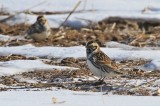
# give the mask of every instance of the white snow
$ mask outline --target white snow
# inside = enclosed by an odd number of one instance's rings
[[[49,46],[37,47],[34,46],[29,44],[29,45],[20,46],[10,47],[0,47],[0,56],[6,56],[10,54],[17,54],[27,56],[47,57],[50,58],[52,57],[61,58],[69,57],[82,58],[86,57],[86,51],[84,46],[80,46],[66,47],[53,47]],[[101,48],[110,58],[118,60],[127,60],[142,59],[153,60],[159,58],[160,58],[160,50],[153,50],[149,48],[142,48],[134,49],[114,48]]]
[[[153,60],[150,62],[142,66],[138,67],[139,68],[143,70],[149,71],[160,70],[160,59],[157,59]]]
[[[70,67],[64,66],[57,66],[44,64],[42,61],[38,60],[10,60],[12,61],[0,62],[0,76],[10,75],[22,73],[22,72],[35,71],[43,70],[43,71],[47,70],[47,71],[56,69],[63,70],[67,69],[74,70],[79,69],[77,68]]]
[[[113,41],[109,41],[111,42],[107,42],[105,43],[106,47],[113,48],[120,48],[129,50],[138,49],[138,47],[131,46],[124,44]],[[142,49],[142,48],[141,47],[141,49]]]
[[[20,82],[35,83],[38,83],[38,81],[34,79],[29,78],[25,78],[20,75],[15,75],[17,76],[13,76],[13,78]]]
[[[66,106],[159,106],[160,98],[153,96],[119,96],[110,94],[108,95],[103,95],[102,92],[98,93],[92,92],[83,92],[64,90],[54,90],[52,91],[20,91],[10,91],[0,92],[0,106],[51,106],[55,105]],[[145,19],[154,18],[160,19],[160,0],[81,0],[82,2],[77,10],[94,10],[89,12],[75,13],[71,15],[66,24],[76,28],[87,25],[89,21],[84,21],[86,20],[96,22],[109,17],[114,16],[136,18],[147,18]],[[146,59],[151,61],[143,66],[139,67],[150,71],[156,70],[160,70],[160,49],[156,47],[156,51],[150,48],[139,48],[128,46],[114,42],[110,42],[106,45],[112,48],[101,48],[111,59],[121,60],[140,59]],[[27,56],[47,57],[50,58],[52,57],[61,58],[69,57],[82,58],[86,57],[86,52],[85,47],[81,46],[71,47],[35,47],[29,44],[29,45],[10,47],[0,47],[0,56],[6,56],[12,54],[17,54]],[[54,12],[58,11],[60,12],[67,11],[71,11],[78,1],[76,0],[14,0],[0,0],[1,11],[6,11],[12,14],[28,9],[34,6],[34,8],[30,9],[30,11],[45,12]],[[39,60],[11,60],[13,61],[0,62],[0,76],[5,75],[11,75],[20,73],[28,71],[43,70],[64,69],[69,69],[73,70],[78,68],[48,65]],[[35,22],[37,16],[32,14],[28,15],[22,13],[17,15],[11,19],[6,22],[11,25],[27,22],[29,25]],[[58,15],[46,15],[47,18],[51,27],[57,27],[64,21],[68,14],[60,14]],[[12,37],[0,35],[0,41],[6,41],[18,38],[20,37]],[[19,81],[27,81],[30,83],[38,83],[31,79],[23,79],[19,76],[16,76],[15,79],[19,79]],[[143,81],[138,81],[134,79],[129,83],[137,83],[138,85]],[[148,8],[149,11],[142,13],[142,9]],[[7,87],[6,85],[0,84],[0,88]],[[0,16],[0,20],[5,18],[8,16]],[[44,3],[36,7],[35,5],[42,2]],[[53,103],[53,98],[55,103]]]
[[[66,24],[67,24],[73,27],[79,27],[87,25],[87,22],[82,19],[84,19],[96,22],[111,16],[129,17],[136,18],[160,18],[160,14],[159,7],[160,1],[156,0],[149,1],[147,0],[120,0],[81,0],[82,2],[80,5],[77,10],[96,10],[98,11],[94,11],[79,13],[74,13],[69,19]],[[22,0],[4,0],[0,2],[0,4],[3,8],[3,10],[9,12],[13,14],[16,12],[20,12],[29,8],[33,7],[35,7],[29,10],[31,11],[35,11],[39,12],[39,11],[43,12],[47,11],[51,12],[60,11],[66,11],[72,10],[78,1],[76,0],[67,0],[38,0],[32,1],[34,0],[26,0],[28,1]],[[9,24],[14,24],[26,22],[26,19],[30,25],[32,23],[36,20],[36,15],[27,15],[27,19],[25,14],[19,14],[12,19],[7,22]],[[50,23],[51,27],[57,27],[64,21],[68,14],[63,14],[57,15],[48,15],[46,16]],[[147,12],[143,15],[142,10],[147,7],[149,7],[156,8],[151,10],[151,12]],[[45,2],[38,6],[34,6],[42,2]],[[153,11],[153,10],[155,10],[157,11]]]
[[[9,36],[0,34],[0,41],[7,41],[11,38]]]
[[[11,47],[0,47],[0,54],[1,56],[5,56],[11,54],[19,54],[27,56],[31,56],[44,57],[57,57],[61,58],[68,57],[85,57],[85,48],[83,47],[53,47],[49,46],[43,47],[36,47],[32,45],[28,44],[30,45],[19,46]]]
[[[20,55],[37,57],[44,58],[42,57],[53,58],[51,57],[58,58],[64,58],[69,57],[82,58],[86,58],[86,52],[85,47],[81,46],[67,47],[48,47],[50,46],[42,47],[36,47],[30,44],[28,45],[12,47],[0,47],[0,56],[6,56],[12,54],[16,54]],[[160,50],[152,50],[152,48],[135,48],[131,46],[120,45],[116,47],[118,48],[101,48],[111,59],[120,60],[118,61],[125,60],[131,60],[142,59],[149,60],[153,61],[151,63],[147,63],[145,66],[139,67],[138,68],[145,70],[153,71],[154,70],[160,70],[160,60],[156,60],[159,58],[160,58]],[[14,65],[13,70],[17,70],[14,68],[18,68],[18,72],[24,72],[25,70],[42,69],[46,69],[59,68],[63,68],[60,66],[50,66],[45,64],[38,60],[13,60],[15,61],[4,62],[0,62],[1,69],[2,70],[8,70],[9,67]],[[5,73],[3,72],[9,73],[6,71],[1,71],[1,73]],[[113,44],[117,45],[116,43]],[[15,72],[17,71],[12,71]],[[4,67],[5,65],[5,69]]]
[[[12,75],[18,73],[24,72],[24,70],[22,69],[13,68],[7,67],[0,67],[0,76],[5,76]]]
[[[38,92],[32,91],[14,91],[0,92],[0,105],[3,106],[12,106],[10,105],[17,106],[52,106],[56,105],[65,106],[159,106],[160,97],[150,96],[124,96],[102,95],[102,93],[83,92],[77,92],[65,90],[59,90],[57,91],[36,91]],[[54,97],[55,103],[52,102],[52,100]]]
[[[15,36],[11,36],[5,35],[0,34],[0,41],[7,42],[7,40],[8,42],[14,40],[16,41],[21,40],[25,41],[26,39],[25,40],[24,36],[19,35]],[[3,46],[7,46],[7,44],[7,43],[6,44],[6,45]]]

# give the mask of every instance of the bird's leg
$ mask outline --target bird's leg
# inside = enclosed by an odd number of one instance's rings
[[[98,81],[93,84],[95,86],[105,84],[104,79],[104,77],[101,77]]]
[[[103,76],[102,81],[104,81],[105,77],[104,78]]]
[[[104,78],[106,77],[102,77],[97,81],[104,82]]]
[[[98,81],[100,81],[101,82],[103,78],[102,76]]]

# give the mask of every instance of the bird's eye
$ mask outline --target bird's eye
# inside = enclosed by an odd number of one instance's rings
[[[93,50],[96,50],[97,48],[97,46],[93,46]]]

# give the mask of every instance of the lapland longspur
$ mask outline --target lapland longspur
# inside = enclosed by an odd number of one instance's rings
[[[122,74],[123,73],[121,73],[117,71],[118,69],[118,68],[117,64],[110,59],[105,53],[100,50],[100,48],[99,44],[95,41],[89,41],[86,45],[87,62],[87,64],[90,70],[95,76],[100,77],[99,81],[100,79],[102,82],[105,77],[109,77],[118,76]]]
[[[46,40],[47,37],[48,39],[48,37],[51,33],[50,27],[46,18],[42,15],[41,15],[37,17],[37,21],[32,25],[30,26],[26,33],[25,39],[26,38],[31,38],[35,40],[35,41],[39,41]]]

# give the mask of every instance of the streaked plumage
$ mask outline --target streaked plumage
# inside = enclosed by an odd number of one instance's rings
[[[37,41],[45,40],[47,37],[48,39],[48,37],[51,33],[50,27],[46,18],[42,15],[41,15],[37,17],[37,21],[32,25],[30,26],[26,33],[26,37],[24,38],[31,38]]]
[[[91,72],[96,76],[100,77],[101,81],[102,80],[107,76],[109,77],[121,75],[121,73],[117,71],[118,66],[117,65],[117,64],[110,59],[105,53],[101,51],[99,46],[97,42],[95,41],[89,41],[86,46],[87,58],[87,64]]]

